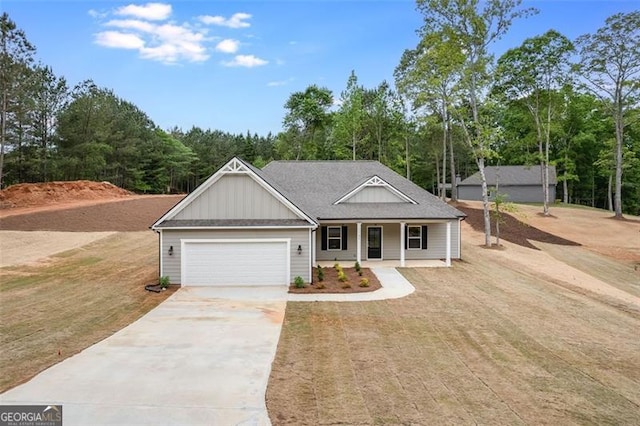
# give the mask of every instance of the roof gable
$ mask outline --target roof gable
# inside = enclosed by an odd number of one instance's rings
[[[336,201],[333,204],[348,203],[354,203],[377,202],[382,203],[395,202],[417,204],[415,201],[400,191],[378,176],[374,175],[358,186],[353,189]]]
[[[312,224],[316,222],[271,185],[264,177],[259,175],[251,166],[239,159],[234,157],[152,225],[153,230],[164,222],[172,220],[183,220],[190,221],[206,219],[224,220],[231,219],[245,220],[250,219],[300,219]],[[251,194],[251,198],[238,197],[238,194]]]
[[[272,161],[261,172],[283,190],[292,201],[306,212],[318,220],[387,219],[455,219],[466,216],[461,212],[447,204],[430,193],[389,168],[376,161]],[[365,202],[337,202],[359,188],[375,176],[384,182],[415,202]],[[377,187],[364,185],[361,191]]]

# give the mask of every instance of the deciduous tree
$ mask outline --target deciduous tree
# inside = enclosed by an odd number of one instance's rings
[[[582,86],[601,98],[607,100],[615,125],[615,186],[614,209],[616,218],[622,218],[622,182],[624,158],[623,153],[623,147],[625,140],[625,127],[628,123],[629,110],[637,105],[640,94],[640,10],[628,13],[619,13],[607,18],[604,26],[597,30],[596,34],[586,34],[579,37],[576,41],[580,55],[580,59],[575,68],[581,79]]]

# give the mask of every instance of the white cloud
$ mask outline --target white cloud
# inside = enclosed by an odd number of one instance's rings
[[[223,62],[223,65],[230,67],[244,67],[251,68],[268,64],[268,61],[264,60],[253,55],[236,55],[232,61]]]
[[[275,87],[284,86],[288,84],[293,81],[293,78],[290,78],[286,80],[272,81],[267,83],[267,86],[270,87]]]
[[[197,18],[203,23],[209,25],[214,25],[223,26],[231,28],[248,28],[251,24],[245,21],[251,18],[252,15],[245,13],[239,12],[241,13],[236,13],[227,19],[221,16],[216,16],[204,15]]]
[[[94,9],[90,9],[88,12],[89,15],[94,18],[103,18],[107,16],[109,14],[102,12],[100,12]]]
[[[139,37],[137,35],[115,31],[107,31],[96,34],[96,43],[103,46],[111,48],[134,49],[140,49],[144,48],[145,42]]]
[[[225,53],[236,53],[239,47],[239,41],[231,39],[224,39],[217,44],[215,49],[218,51]]]
[[[149,33],[153,32],[156,27],[157,26],[153,24],[145,21],[129,19],[127,20],[111,20],[106,23],[105,26],[136,30]]]
[[[150,20],[165,20],[171,15],[172,9],[171,4],[157,3],[148,3],[144,5],[138,5],[132,4],[118,8],[115,12],[117,15],[132,16],[139,18]]]
[[[193,29],[186,23],[179,25],[172,23],[158,24],[138,19],[114,19],[103,24],[107,27],[117,28],[118,31],[106,31],[96,34],[96,43],[103,46],[116,48],[137,49],[143,59],[149,59],[171,64],[183,60],[194,62],[203,62],[210,58],[204,43],[209,40],[206,36],[208,29]]]
[[[249,20],[252,16],[247,13],[236,13],[228,18],[220,16],[202,16],[193,18],[196,22],[168,20],[172,13],[171,4],[150,2],[142,5],[131,4],[113,9],[104,13],[91,9],[88,14],[100,22],[104,29],[94,35],[94,42],[98,45],[110,48],[137,50],[141,58],[171,64],[182,62],[203,62],[209,59],[213,50],[227,54],[236,54],[242,45],[240,41],[230,38],[214,37],[209,35],[210,28],[201,23],[224,26],[231,28],[245,28],[250,26]],[[248,55],[237,55],[233,59],[221,64],[231,67],[245,67],[249,68],[267,65],[267,61],[250,54]]]

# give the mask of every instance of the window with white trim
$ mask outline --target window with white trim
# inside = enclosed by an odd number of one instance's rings
[[[408,231],[407,237],[408,249],[422,249],[422,226],[408,226],[407,233]]]
[[[328,226],[327,229],[327,246],[328,250],[342,250],[342,226]]]

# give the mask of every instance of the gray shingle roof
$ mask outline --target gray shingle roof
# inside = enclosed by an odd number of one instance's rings
[[[284,227],[299,226],[309,226],[310,224],[305,220],[299,219],[212,219],[193,219],[191,220],[166,220],[157,226],[160,228],[199,227],[235,227],[240,226],[244,227],[251,226],[280,226]]]
[[[272,161],[262,171],[262,176],[293,203],[313,217],[321,220],[342,219],[451,219],[466,216],[462,212],[450,206],[425,190],[376,161]],[[346,203],[335,205],[333,203],[373,176],[378,176],[392,186],[417,202],[417,204],[403,203]]]
[[[484,168],[488,186],[496,186],[496,176],[499,170],[499,185],[503,186],[514,186],[541,185],[541,165],[534,165],[530,166],[488,166]],[[480,172],[477,172],[459,183],[458,186],[476,186],[481,184]],[[557,184],[555,166],[549,166],[549,185],[555,185]]]

